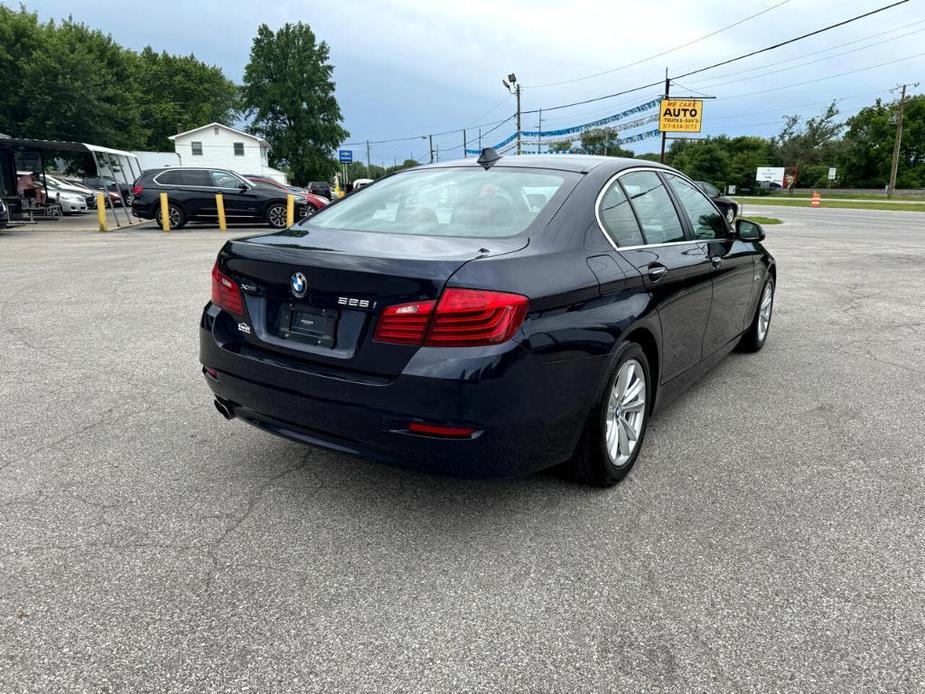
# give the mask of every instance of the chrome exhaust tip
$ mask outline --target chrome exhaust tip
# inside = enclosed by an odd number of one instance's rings
[[[225,419],[230,420],[234,419],[235,415],[231,407],[223,403],[219,400],[215,398],[214,403],[216,409]]]

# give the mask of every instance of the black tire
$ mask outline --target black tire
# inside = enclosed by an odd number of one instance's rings
[[[628,343],[620,348],[611,371],[608,375],[600,396],[591,411],[573,457],[565,466],[579,481],[594,486],[611,487],[627,476],[634,465],[643,446],[651,410],[654,387],[647,358],[641,347],[635,343]],[[644,375],[645,398],[641,413],[641,429],[629,459],[617,466],[607,449],[607,424],[611,394],[622,367],[630,361],[635,361],[641,368]]]
[[[265,217],[269,226],[276,229],[285,229],[287,225],[287,209],[286,205],[279,203],[275,203],[268,206]]]
[[[761,290],[752,323],[742,337],[738,346],[739,350],[745,352],[756,352],[762,349],[766,342],[773,313],[773,309],[776,287],[773,276],[769,274]],[[761,322],[761,309],[768,289],[770,289],[770,302],[767,323],[762,331]]]
[[[168,203],[168,214],[171,222],[170,226],[171,230],[183,228],[187,222],[185,213],[181,207],[173,203]],[[158,204],[155,215],[155,219],[158,226],[162,228],[162,218],[160,205]]]

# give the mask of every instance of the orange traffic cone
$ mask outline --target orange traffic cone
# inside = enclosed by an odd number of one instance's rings
[[[821,203],[821,196],[818,191],[814,191],[811,203],[811,207],[819,207]]]

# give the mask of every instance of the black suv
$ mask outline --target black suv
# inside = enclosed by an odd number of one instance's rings
[[[161,222],[160,193],[167,193],[171,228],[180,228],[188,221],[217,221],[216,194],[222,193],[226,219],[230,222],[251,221],[264,222],[275,228],[285,228],[287,219],[287,194],[282,190],[258,187],[232,171],[211,168],[174,167],[144,171],[134,183],[132,210],[136,216]],[[307,213],[305,202],[296,197],[295,204],[296,220]]]

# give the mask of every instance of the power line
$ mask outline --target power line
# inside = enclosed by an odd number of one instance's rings
[[[644,63],[690,46],[728,30],[769,12],[787,3],[791,0],[784,0],[774,5],[726,26],[688,42],[636,61],[614,68],[589,75],[571,79],[535,85],[528,85],[523,89],[538,89],[564,85],[587,80],[606,75]]]
[[[839,53],[790,66],[772,70],[755,75],[738,78],[722,82],[713,82],[711,79],[704,87],[712,90],[716,87],[723,86],[749,80],[756,77],[764,77],[822,62],[854,53],[871,48],[880,46],[885,43],[907,37],[914,34],[921,33],[924,29],[919,29],[894,37]]]
[[[675,80],[698,74],[786,46],[869,17],[909,2],[909,0],[898,1],[823,27],[787,40],[700,68],[686,72],[670,79]],[[661,79],[657,81],[609,94],[560,105],[522,111],[522,115],[537,113],[541,110],[545,113],[597,102],[663,85]],[[734,98],[802,85],[863,71],[917,57],[922,53],[913,56],[854,71],[785,86],[721,98]],[[425,134],[373,141],[369,144],[384,144],[416,140],[427,137]],[[476,126],[467,126],[466,131],[477,127],[495,126],[490,130],[482,133],[483,137],[515,117],[512,115],[502,120]],[[432,138],[461,132],[462,127],[433,134]],[[365,145],[366,141],[344,143],[342,146],[356,146]],[[740,23],[749,20],[745,17]],[[765,10],[770,11],[774,6]]]
[[[790,62],[801,59],[811,57],[847,46],[859,43],[866,40],[905,29],[914,26],[925,23],[925,19],[921,19],[916,21],[887,30],[871,34],[849,41],[833,45],[823,49],[784,59],[777,61],[777,64]],[[722,79],[760,70],[767,68],[768,64],[725,73],[707,78],[709,82],[718,79]]]
[[[909,2],[909,0],[897,0],[899,1],[873,10],[778,43],[703,67],[669,78],[673,80],[680,79],[767,52],[846,25]],[[599,101],[661,85],[663,80],[658,81],[610,94],[562,105],[542,108],[544,112],[556,110]],[[524,114],[537,113],[539,109],[524,112]]]
[[[898,0],[898,1],[828,26],[807,33],[791,39],[726,60],[672,77],[672,79],[680,79],[709,70],[782,47],[799,41],[857,21],[909,2],[909,0]]]
[[[922,52],[901,58],[858,69],[801,82],[796,82],[781,86],[739,94],[720,97],[717,98],[722,100],[742,97],[782,90],[805,85],[858,73],[901,62],[915,58],[925,56],[925,52]]]

